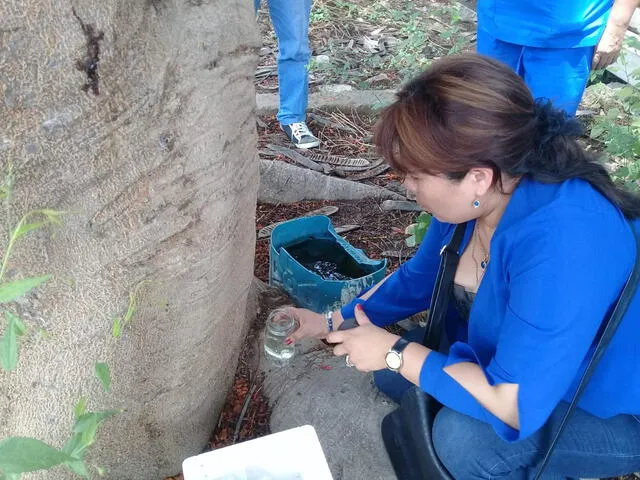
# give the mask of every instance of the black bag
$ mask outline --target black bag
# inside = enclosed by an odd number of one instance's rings
[[[434,398],[424,392],[418,387],[412,387],[404,394],[399,408],[384,417],[381,427],[383,440],[397,477],[402,480],[454,480],[438,458],[433,444],[432,433],[434,419],[441,406]],[[605,320],[604,329],[565,415],[541,462],[536,479],[540,480],[558,440],[582,393],[636,293],[640,276],[640,238],[633,225],[629,224],[636,241],[636,257],[633,269],[611,313]],[[460,224],[456,228],[450,242],[440,251],[441,259],[430,305],[427,327],[423,344],[433,350],[438,350],[442,339],[442,332],[452,290],[453,280],[459,259],[458,252],[467,224]]]

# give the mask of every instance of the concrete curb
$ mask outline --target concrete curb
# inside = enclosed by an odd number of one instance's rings
[[[375,113],[391,103],[395,100],[395,90],[386,90],[354,90],[335,93],[328,93],[320,92],[310,94],[308,108],[311,109],[319,109],[327,111],[349,111],[352,109],[362,113]],[[277,93],[256,94],[256,99],[257,115],[275,114],[278,110],[279,98]]]

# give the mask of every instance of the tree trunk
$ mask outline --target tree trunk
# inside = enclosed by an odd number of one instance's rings
[[[90,462],[108,469],[107,479],[157,480],[179,471],[183,458],[200,452],[208,440],[232,379],[246,325],[245,307],[252,278],[258,169],[254,115],[255,95],[252,80],[258,43],[252,3],[248,0],[73,0],[69,2],[34,0],[4,0],[0,12],[0,152],[5,180],[13,169],[14,191],[2,215],[2,226],[7,232],[25,212],[42,206],[66,211],[63,226],[31,233],[20,242],[9,264],[8,280],[52,272],[55,277],[12,307],[31,328],[22,346],[16,372],[0,372],[0,436],[33,436],[60,448],[70,435],[75,402],[87,395],[90,409],[123,408],[127,411],[105,422],[89,455]],[[92,372],[96,361],[109,363],[112,377],[111,391],[106,394]],[[136,311],[118,339],[112,336],[113,318],[125,315],[133,291]],[[45,478],[67,478],[64,472],[57,470]]]

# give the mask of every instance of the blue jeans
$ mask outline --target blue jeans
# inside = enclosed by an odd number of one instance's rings
[[[477,52],[489,56],[506,64],[522,77],[532,92],[534,98],[542,97],[551,100],[556,107],[563,109],[571,115],[575,115],[588,80],[595,47],[559,48],[541,48],[518,45],[499,40],[484,30],[478,27],[477,46]]]
[[[270,16],[278,41],[278,49],[279,109],[277,117],[281,125],[288,125],[292,123],[305,121],[308,98],[308,65],[312,54],[309,46],[308,31],[312,0],[267,0]],[[260,0],[254,0],[257,9],[260,4]]]
[[[433,427],[433,440],[438,457],[454,477],[461,480],[484,479],[526,480],[534,478],[538,470],[537,466],[568,407],[568,403],[561,403],[554,411],[546,425],[530,437],[515,443],[507,443],[497,436],[490,425],[444,407],[437,415]],[[573,414],[558,442],[543,476],[546,480],[556,480],[578,478],[608,478],[640,471],[640,419],[632,415],[620,415],[607,419],[601,419],[578,409]]]
[[[459,480],[485,479],[526,480],[534,478],[537,471],[537,464],[546,451],[548,443],[556,431],[568,405],[562,402],[554,411],[549,420],[538,432],[520,442],[508,443],[499,438],[490,425],[445,407],[437,414],[433,428],[433,440],[439,458],[453,476]],[[620,415],[607,419],[601,419],[578,409],[573,414],[561,436],[543,477],[547,480],[614,477],[640,471],[640,417],[631,415]],[[388,370],[374,371],[374,381],[380,390],[398,403],[404,393],[412,384],[400,375]],[[410,341],[421,342],[425,328],[416,328],[403,336]]]

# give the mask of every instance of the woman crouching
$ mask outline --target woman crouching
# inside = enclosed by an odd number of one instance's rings
[[[335,344],[334,354],[347,356],[346,363],[364,372],[373,371],[378,387],[396,401],[414,384],[444,405],[437,415],[431,435],[439,458],[456,479],[531,479],[574,393],[599,335],[602,322],[618,298],[636,261],[636,242],[632,227],[638,227],[640,198],[614,185],[605,168],[576,141],[580,125],[546,101],[533,99],[523,80],[501,63],[475,54],[441,58],[401,90],[396,101],[385,110],[376,128],[375,141],[382,155],[405,179],[417,202],[435,217],[416,255],[390,276],[338,311],[330,312],[332,323],[322,313],[293,309],[300,326],[291,338],[316,337]],[[610,477],[640,471],[640,302],[635,298],[587,387],[553,454],[544,478]],[[457,224],[466,225],[453,287],[452,304],[446,320],[446,353],[428,349],[419,342],[424,331],[413,330],[401,338],[381,328],[429,308],[442,248],[449,242]],[[359,327],[335,332],[345,320],[355,318]]]

